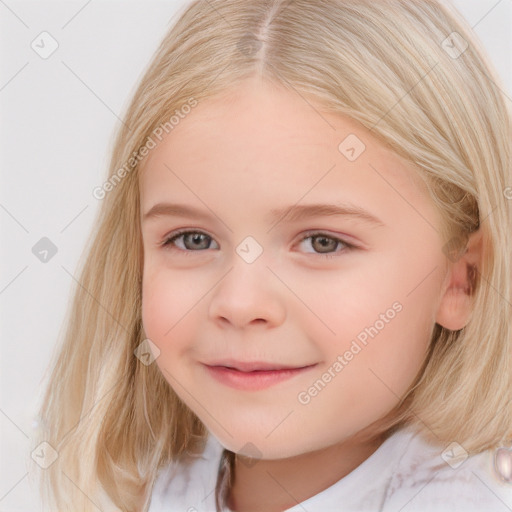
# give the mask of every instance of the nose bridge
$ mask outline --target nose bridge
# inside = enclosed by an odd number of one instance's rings
[[[238,252],[232,257],[230,269],[213,290],[209,311],[210,317],[215,320],[221,319],[224,323],[228,322],[234,326],[241,327],[255,321],[259,323],[264,321],[271,325],[277,325],[283,321],[285,316],[285,297],[267,266],[267,258],[260,256],[253,260],[246,258],[244,252],[241,256]],[[241,244],[242,249],[248,249],[245,245]],[[249,244],[248,254],[252,250]]]
[[[264,259],[260,258],[256,261],[249,263],[237,255],[232,259],[231,266],[231,270],[226,277],[225,283],[228,293],[242,294],[246,296],[255,296],[260,293],[265,293],[265,289],[270,287],[269,278],[270,272],[267,267],[268,262]]]

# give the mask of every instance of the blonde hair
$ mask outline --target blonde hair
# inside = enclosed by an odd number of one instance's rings
[[[448,244],[466,239],[468,234],[481,229],[485,253],[477,275],[472,319],[461,331],[449,331],[435,324],[426,362],[386,427],[389,432],[409,423],[435,441],[448,444],[455,440],[472,454],[496,446],[512,437],[511,303],[512,227],[511,202],[506,200],[505,189],[511,182],[511,114],[500,90],[501,84],[469,27],[453,8],[436,0],[211,0],[207,2],[196,0],[184,8],[148,66],[118,129],[109,168],[109,180],[95,225],[81,259],[71,307],[41,409],[41,430],[38,442],[47,441],[59,453],[56,461],[41,473],[44,498],[59,512],[103,508],[131,512],[147,510],[153,485],[160,468],[202,452],[207,432],[199,418],[180,401],[155,364],[146,365],[133,354],[145,337],[141,320],[141,286],[144,251],[141,242],[138,180],[143,166],[142,149],[159,127],[186,105],[204,101],[255,75],[320,105],[326,110],[356,119],[415,168],[444,218],[443,235]]]

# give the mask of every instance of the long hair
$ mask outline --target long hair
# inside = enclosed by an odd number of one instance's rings
[[[452,7],[439,0],[208,0],[194,0],[182,10],[150,62],[117,129],[107,179],[95,192],[101,205],[76,273],[76,283],[62,338],[56,351],[40,413],[41,429],[37,443],[47,441],[58,455],[55,462],[41,472],[43,494],[55,511],[117,510],[139,512],[148,508],[152,488],[160,468],[197,455],[203,449],[207,431],[197,416],[182,403],[156,367],[136,355],[145,338],[141,318],[141,292],[143,253],[140,228],[139,179],[148,152],[198,104],[255,75],[319,105],[326,111],[347,115],[371,130],[375,136],[407,161],[426,184],[434,205],[442,212],[445,243],[463,240],[469,233],[482,230],[484,255],[473,293],[473,314],[467,326],[455,332],[435,324],[427,359],[387,427],[389,431],[411,423],[427,436],[447,444],[455,439],[471,454],[496,446],[512,437],[511,272],[512,259],[511,166],[512,117],[499,80],[468,25]],[[229,482],[230,459],[224,459],[224,482]]]

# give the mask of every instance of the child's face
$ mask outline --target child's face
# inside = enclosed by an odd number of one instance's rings
[[[243,450],[269,458],[287,457],[332,445],[365,428],[389,412],[412,383],[424,360],[445,282],[446,262],[439,233],[440,219],[425,192],[413,176],[411,168],[357,123],[332,114],[321,113],[320,107],[297,94],[274,89],[249,81],[222,98],[199,103],[150,154],[141,179],[142,234],[144,243],[143,322],[145,333],[161,352],[156,361],[167,381],[225,447],[237,452],[249,442],[257,447]],[[312,204],[346,206],[363,210],[376,219],[353,215],[337,215],[305,210],[294,218],[272,214],[294,205],[301,209]],[[209,369],[207,365],[225,365],[241,362],[265,362],[280,367],[309,367],[286,374],[282,371],[245,373],[237,370]],[[195,214],[143,216],[159,202],[189,207]],[[198,234],[179,237],[168,246],[161,245],[181,229]],[[361,148],[351,134],[355,134],[367,147],[359,156]]]

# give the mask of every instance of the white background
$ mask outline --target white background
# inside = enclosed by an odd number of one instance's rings
[[[33,421],[50,360],[70,298],[72,277],[99,203],[92,195],[93,188],[102,183],[106,177],[108,152],[111,147],[113,131],[142,73],[177,12],[188,1],[40,1],[28,2],[0,0],[1,67],[0,82],[1,175],[0,190],[1,261],[0,288],[1,321],[0,374],[0,512],[39,511],[37,496],[27,477],[27,461],[32,449]],[[505,81],[506,94],[512,99],[512,0],[457,0],[457,4],[487,48],[494,64]],[[31,42],[43,31],[47,31],[59,42],[58,50],[45,61],[31,49]],[[45,235],[57,246],[58,253],[45,264],[32,254],[32,247]]]

